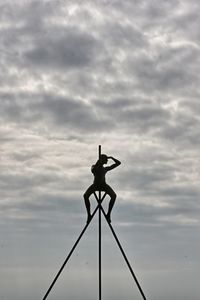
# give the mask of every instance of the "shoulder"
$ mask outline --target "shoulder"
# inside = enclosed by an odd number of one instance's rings
[[[96,169],[96,165],[92,165],[91,168],[91,172],[94,173]]]

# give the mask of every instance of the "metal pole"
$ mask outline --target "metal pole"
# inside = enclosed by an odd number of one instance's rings
[[[109,226],[118,245],[124,258],[131,273],[141,294],[143,299],[144,300],[146,300],[146,296],[145,296],[143,291],[132,268],[122,247],[116,234],[111,224],[112,223],[109,223],[106,217],[106,214],[102,206],[101,205],[99,209],[102,210],[103,213],[105,218],[106,219]]]
[[[50,292],[57,280],[62,271],[67,263],[76,247],[86,230],[92,219],[100,206],[99,207],[100,203],[99,202],[93,213],[92,214],[90,222],[86,224],[79,236],[75,243],[70,252],[66,258],[64,262],[54,279],[46,293],[44,297],[43,296],[43,300],[47,300],[46,299],[48,296]]]
[[[102,287],[101,270],[101,210],[99,205],[99,300],[103,299],[102,298]],[[98,201],[100,205],[101,202],[101,190],[99,190]],[[101,152],[101,145],[99,145],[99,158],[100,160]]]

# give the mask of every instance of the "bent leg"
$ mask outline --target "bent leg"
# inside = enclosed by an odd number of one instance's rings
[[[107,215],[107,219],[110,223],[111,221],[111,212],[115,202],[116,198],[116,194],[112,188],[108,185],[107,184],[104,188],[105,191],[110,197],[111,198],[109,203]]]
[[[88,217],[87,219],[87,223],[89,223],[91,219],[90,204],[89,197],[90,197],[93,192],[94,194],[95,189],[94,185],[91,185],[86,191],[83,196],[84,198],[86,208]]]

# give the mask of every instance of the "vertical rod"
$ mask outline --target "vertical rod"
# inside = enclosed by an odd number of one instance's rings
[[[100,160],[101,152],[101,145],[99,145],[99,153],[98,154]]]
[[[102,281],[101,276],[102,278],[101,273],[101,210],[99,205],[99,300],[103,299],[102,298]],[[98,197],[99,195],[98,199],[100,205],[101,202],[101,190],[99,190],[99,194]],[[100,160],[101,152],[101,145],[99,145],[99,158]]]
[[[103,299],[102,298],[101,293],[102,287],[101,272],[101,210],[99,206],[99,300]],[[101,199],[101,191],[99,191],[99,198],[98,200],[100,203]]]

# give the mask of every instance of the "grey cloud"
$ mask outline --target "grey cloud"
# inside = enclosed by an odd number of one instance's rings
[[[173,197],[174,200],[176,198],[179,202],[179,200],[183,201],[186,200],[185,203],[186,204],[186,202],[186,201],[190,199],[190,200],[187,204],[190,205],[198,204],[198,200],[200,193],[199,189],[198,187],[192,188],[186,185],[182,184],[181,186],[175,186],[171,185],[171,187],[165,188],[162,190],[162,194],[168,197]]]
[[[24,123],[36,120],[38,117],[38,115],[31,112],[30,108],[31,102],[35,100],[36,98],[37,97],[32,96],[28,93],[14,93],[10,92],[12,93],[0,93],[1,99],[1,105],[0,109],[1,117],[6,120],[6,119],[12,122],[17,123]],[[39,94],[38,97],[40,97]]]
[[[188,109],[191,112],[194,117],[197,116],[198,118],[200,111],[199,100],[198,95],[194,95],[192,98],[192,101],[191,99],[187,99],[181,102],[182,107],[187,111]]]
[[[3,100],[0,111],[3,118],[21,124],[26,124],[29,126],[34,123],[40,125],[40,123],[47,122],[50,126],[53,122],[53,124],[62,128],[63,130],[66,125],[68,130],[76,131],[83,132],[86,130],[92,131],[101,131],[111,127],[112,127],[112,121],[104,119],[102,123],[103,116],[99,115],[95,111],[92,106],[81,101],[75,99],[71,99],[60,96],[56,96],[44,94],[22,94],[16,95],[10,94],[3,94],[2,97]]]
[[[29,177],[26,173],[26,175],[23,174],[23,170],[22,168],[22,173],[14,173],[8,172],[5,174],[1,174],[0,177],[0,184],[2,191],[7,189],[11,192],[12,191],[26,191],[30,189],[34,189],[34,187],[39,187],[56,181],[57,179],[55,174],[29,174]]]
[[[172,205],[176,205],[179,209],[181,211],[184,206],[189,210],[190,205],[193,210],[193,214],[195,211],[194,207],[199,207],[198,200],[200,195],[200,191],[198,185],[194,183],[193,187],[189,187],[189,183],[193,178],[188,169],[187,166],[178,166],[178,163],[175,161],[168,162],[158,161],[155,164],[156,153],[154,159],[153,157],[146,163],[138,161],[131,165],[130,165],[128,170],[122,171],[120,175],[116,177],[116,182],[118,183],[119,189],[124,190],[134,191],[137,195],[137,197],[146,198],[146,199],[151,198],[160,199],[161,203],[164,201],[168,202]],[[185,172],[185,180],[177,179],[177,174],[181,174]]]
[[[148,168],[147,165],[142,167],[141,165],[138,169],[137,165],[134,165],[134,168],[131,169],[124,172],[120,176],[122,175],[122,178],[119,183],[122,189],[128,187],[132,187],[132,188],[137,190],[144,191],[144,193],[148,193],[149,188],[157,190],[157,186],[158,186],[164,182],[165,183],[169,181],[173,180],[173,173],[174,169],[169,167],[170,166],[156,167]]]
[[[61,97],[55,98],[46,96],[44,100],[38,103],[33,105],[33,109],[35,109],[38,111],[42,110],[47,115],[47,119],[49,115],[56,125],[60,125],[64,126],[68,125],[72,129],[78,129],[81,131],[89,130],[90,131],[98,131],[106,128],[109,123],[108,122],[104,123],[101,122],[101,118],[99,118],[98,114],[96,115],[91,106],[88,105],[76,100],[66,99]]]
[[[46,22],[50,17],[54,16],[60,12],[61,6],[62,1],[58,0],[54,1],[47,1],[32,0],[28,1],[22,1],[19,3],[6,1],[2,1],[0,5],[1,11],[2,12],[1,16],[1,20],[7,24],[7,27],[12,27],[13,31],[17,27],[21,28],[24,26],[31,29],[33,33],[34,31],[38,33],[38,29],[44,27]]]
[[[185,7],[183,4],[182,8],[182,12],[180,13],[174,14],[172,18],[172,23],[174,27],[182,36],[186,36],[188,40],[189,40],[198,44],[199,40],[200,37],[198,27],[199,29],[199,16],[197,13],[200,7],[199,2],[194,0],[190,2],[190,5],[187,5],[187,1]]]
[[[25,162],[33,159],[41,157],[37,154],[38,153],[24,151],[23,154],[20,150],[20,152],[13,152],[13,154],[12,155],[14,160],[21,162]]]
[[[145,196],[149,201],[144,204],[144,199],[142,195],[139,195],[134,197],[123,199],[120,197],[117,198],[117,204],[113,212],[115,220],[122,225],[127,222],[131,226],[126,229],[132,231],[135,226],[143,226],[149,232],[151,232],[151,226],[157,228],[161,227],[166,232],[173,230],[174,232],[182,229],[186,229],[189,227],[198,228],[199,224],[198,222],[199,218],[200,207],[198,203],[199,195],[199,190],[195,196],[196,201],[190,200],[193,199],[192,191],[188,191],[187,187],[182,190],[177,188],[175,193],[179,192],[178,198],[171,194],[170,199],[162,195],[163,200],[160,200],[160,205],[157,205],[156,200],[154,203],[154,198],[157,199],[156,194],[154,197],[150,194]],[[183,191],[187,192],[187,196],[185,196]]]
[[[184,109],[180,109],[180,111],[175,114],[171,120],[171,122],[161,129],[161,127],[158,134],[163,138],[171,141],[175,141],[180,143],[180,146],[184,146],[188,148],[194,147],[198,147],[200,141],[198,133],[200,128],[200,123],[197,116],[188,111]]]
[[[173,94],[177,92],[181,93],[196,82],[197,83],[198,79],[192,67],[196,68],[196,64],[198,60],[198,54],[196,49],[191,46],[185,45],[186,46],[181,46],[174,49],[169,47],[166,51],[164,47],[159,50],[154,58],[151,57],[151,54],[143,55],[131,64],[129,60],[128,64],[129,72],[134,74],[134,76],[143,90],[156,91],[173,91]]]
[[[120,23],[116,21],[116,23],[113,22],[109,24],[105,24],[105,31],[103,35],[105,39],[105,45],[106,43],[109,47],[109,43],[111,47],[112,52],[114,47],[115,51],[120,49],[124,52],[125,52],[125,50],[129,51],[130,47],[134,47],[134,51],[137,50],[138,52],[138,48],[143,48],[148,46],[148,44],[147,40],[144,36],[143,31],[142,33],[139,29],[138,31],[133,25],[125,23]],[[110,48],[108,47],[107,51]]]
[[[103,113],[108,118],[112,117],[115,122],[117,128],[125,127],[127,131],[134,131],[146,133],[146,132],[160,128],[165,127],[165,124],[169,122],[171,115],[170,111],[155,103],[150,100],[144,99],[143,98],[139,99],[122,99],[114,99],[107,102],[96,102],[97,108],[100,108],[101,113]]]
[[[161,22],[167,18],[171,15],[172,10],[174,11],[175,9],[175,12],[178,7],[179,9],[179,1],[175,0],[171,1],[165,1],[161,0],[160,5],[155,5],[155,3],[145,1],[141,4],[141,8],[142,8],[146,16],[146,18],[152,20],[152,22],[158,21],[162,21]]]
[[[119,199],[118,207],[116,210],[116,217],[120,223],[122,220],[128,223],[130,222],[134,227],[134,224],[141,224],[148,226],[152,225],[156,226],[160,226],[165,225],[165,221],[161,219],[164,217],[175,216],[182,214],[184,215],[187,211],[186,212],[183,208],[181,211],[175,207],[171,206],[167,207],[156,207],[152,202],[152,205],[143,204],[132,202],[120,203]]]
[[[54,213],[60,212],[58,213],[73,214],[80,214],[84,212],[84,207],[79,203],[83,204],[83,201],[80,201],[78,193],[77,194],[69,193],[65,195],[61,193],[54,194],[50,193],[42,193],[39,195],[33,195],[33,201],[26,199],[19,202],[14,201],[14,203],[8,202],[4,203],[0,203],[1,210],[7,213],[14,208],[19,212],[19,216],[24,213],[29,213],[32,217],[40,219],[43,213]]]
[[[143,1],[138,0],[134,1],[128,0],[122,3],[120,0],[108,1],[110,0],[106,0],[104,1],[100,1],[99,4],[106,4],[109,8],[110,9],[112,8],[118,15],[122,14],[125,17],[130,20],[134,15],[134,20],[138,22],[142,21],[148,23],[148,25],[158,20],[161,22],[168,16],[170,16],[172,12],[172,10],[176,10],[179,6],[180,4],[178,0],[168,1],[160,1],[158,5],[153,2]]]
[[[95,59],[98,54],[98,50],[99,44],[97,40],[91,35],[86,32],[81,31],[80,29],[67,27],[66,28],[58,27],[57,29],[53,28],[47,35],[43,34],[40,38],[33,41],[33,45],[32,49],[24,53],[25,58],[34,66],[41,67],[47,67],[51,68],[55,67],[64,68],[67,70],[73,68],[80,68],[89,66]]]
[[[95,62],[102,48],[101,43],[95,38],[93,34],[76,25],[64,25],[52,23],[51,19],[52,15],[54,19],[61,13],[59,9],[61,2],[59,1],[55,4],[50,2],[32,1],[25,5],[18,5],[15,12],[13,6],[7,5],[5,9],[8,11],[7,21],[10,26],[1,29],[3,56],[3,65],[7,64],[9,60],[10,65],[18,66],[22,69],[32,68],[40,70],[42,72],[44,68],[54,71],[62,69],[66,71],[88,67]],[[14,26],[13,20],[10,15],[14,17],[18,16],[16,21],[18,26]]]
[[[133,125],[134,126],[136,125],[138,129],[143,130],[151,130],[152,128],[156,129],[154,128],[165,126],[163,125],[169,121],[170,115],[169,111],[157,106],[153,107],[153,105],[149,105],[149,106],[138,108],[124,112],[124,121],[128,121],[128,123]]]

